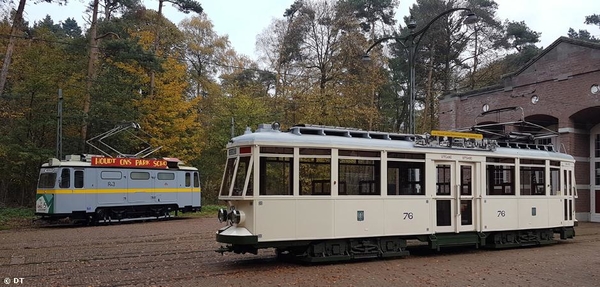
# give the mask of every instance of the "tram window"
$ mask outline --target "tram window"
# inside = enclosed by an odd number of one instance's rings
[[[61,188],[69,188],[70,186],[70,169],[66,168],[63,168],[61,171],[60,181],[59,186]]]
[[[489,157],[485,160],[489,163],[501,163],[514,164],[515,162],[516,161],[512,158],[497,158]]]
[[[328,158],[300,158],[300,162],[299,166],[300,172],[299,178],[300,184],[300,195],[330,195],[331,193],[330,183],[331,179],[331,160]]]
[[[221,189],[220,195],[225,196],[229,195],[229,191],[233,177],[235,165],[235,160],[236,162],[237,158],[229,158],[227,161],[224,173],[224,177]]]
[[[550,161],[550,165],[553,166],[561,167],[560,166],[560,161]]]
[[[259,195],[293,195],[292,180],[293,167],[292,169],[293,157],[260,157],[260,169],[259,184],[260,188]]]
[[[344,183],[344,188],[339,190],[338,194],[343,195],[380,195],[380,190],[379,186],[380,178],[380,161],[371,160],[341,159],[339,159],[339,181]]]
[[[450,165],[437,165],[436,170],[437,170],[436,191],[436,195],[450,195],[451,193],[451,169]]]
[[[389,152],[387,155],[388,158],[410,159],[425,159],[425,154],[406,153],[401,153]]]
[[[560,186],[560,170],[557,168],[551,168],[550,171],[550,195],[561,195],[559,194]]]
[[[53,188],[55,187],[56,179],[56,173],[41,173],[39,178],[38,187],[39,188]]]
[[[424,175],[425,163],[421,162],[404,162],[388,161],[387,172],[387,181],[388,195],[425,195],[425,186]]]
[[[188,172],[186,172],[185,175],[185,187],[190,187],[191,185],[191,174]]]
[[[235,176],[234,185],[233,189],[232,196],[241,196],[243,192],[245,182],[248,171],[249,166],[251,157],[247,156],[243,157],[240,157],[237,170]]]
[[[253,194],[253,186],[254,188],[253,181],[253,169],[250,170],[249,179],[248,186],[247,186],[245,195],[248,196],[252,196]]]
[[[158,172],[157,175],[157,179],[160,180],[173,180],[175,179],[175,175],[174,173]]]
[[[521,166],[520,171],[520,195],[545,195],[545,168],[541,167],[535,167]]]
[[[84,186],[84,171],[82,170],[76,170],[74,173],[74,187],[77,188],[83,188]]]
[[[114,179],[118,180],[122,178],[122,173],[119,171],[102,171],[101,174],[101,179]]]
[[[260,147],[260,153],[267,154],[293,154],[293,148],[275,147]]]
[[[130,179],[135,180],[146,180],[150,179],[150,174],[147,172],[131,172],[130,175]]]
[[[194,172],[193,177],[194,175],[194,187],[200,187],[199,173],[198,172]]]
[[[368,151],[347,150],[339,150],[338,154],[340,155],[338,156],[343,156],[362,157],[372,157],[376,158],[380,157],[380,152]]]
[[[527,159],[520,159],[520,164],[535,165],[545,165],[545,160],[541,160]]]
[[[331,151],[330,149],[326,149],[308,148],[300,148],[299,152],[301,156],[302,155],[331,155]]]
[[[486,190],[486,195],[515,195],[514,177],[515,175],[514,166],[498,165],[487,165]]]

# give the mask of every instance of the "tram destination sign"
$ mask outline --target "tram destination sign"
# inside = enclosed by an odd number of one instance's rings
[[[128,158],[121,158],[99,157],[91,157],[91,165],[94,166],[120,167],[146,168],[154,168],[167,169],[167,160],[148,159]]]

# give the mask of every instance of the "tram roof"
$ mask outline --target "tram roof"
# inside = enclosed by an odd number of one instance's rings
[[[232,138],[227,147],[256,145],[263,146],[274,146],[328,148],[332,147],[350,149],[377,150],[398,150],[404,152],[431,153],[449,153],[509,157],[524,157],[575,160],[572,156],[559,152],[526,148],[506,147],[498,147],[493,150],[458,148],[454,147],[424,146],[415,144],[414,139],[418,136],[412,135],[362,131],[360,130],[326,129],[322,130],[314,129],[309,133],[302,133],[302,130],[278,131],[262,125],[254,132],[247,130],[245,134]]]

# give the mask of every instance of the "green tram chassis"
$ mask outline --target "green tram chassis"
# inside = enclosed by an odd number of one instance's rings
[[[258,236],[254,235],[241,236],[237,235],[224,235],[219,232],[215,235],[217,242],[228,244],[215,251],[222,254],[226,252],[232,252],[240,254],[248,253],[257,254],[258,249],[269,248],[275,248],[278,257],[307,262],[330,262],[369,258],[403,257],[409,255],[407,240],[415,240],[428,243],[429,248],[439,251],[441,247],[473,246],[477,248],[482,247],[496,249],[544,245],[556,243],[553,235],[558,232],[561,240],[569,239],[575,236],[574,227],[557,227],[555,228],[482,232],[448,233],[425,235],[396,236],[318,240],[278,241],[274,242],[258,242]]]

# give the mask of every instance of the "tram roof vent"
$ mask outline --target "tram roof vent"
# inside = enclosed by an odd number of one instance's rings
[[[316,125],[302,124],[293,126],[290,130],[291,133],[297,135],[312,135],[333,136],[357,138],[390,140],[407,141],[414,141],[415,135],[382,132],[378,131],[369,131],[353,128],[330,126]]]
[[[279,123],[275,122],[276,123],[268,124],[259,124],[257,129],[256,132],[280,132],[279,127],[280,127]]]
[[[82,160],[81,155],[66,155],[65,158],[66,161],[80,161]]]

